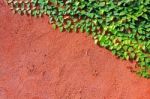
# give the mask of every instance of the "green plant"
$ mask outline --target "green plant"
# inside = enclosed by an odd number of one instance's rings
[[[142,72],[138,73],[142,76],[148,78],[149,78],[150,73],[147,71],[149,71],[150,63],[150,0],[35,0],[27,1],[7,0],[7,1],[14,13],[18,13],[22,15],[26,14],[29,15],[37,17],[41,17],[46,14],[49,18],[49,22],[54,25],[53,26],[54,29],[59,28],[61,32],[62,31],[66,31],[85,32],[92,35],[95,41],[95,43],[112,51],[112,53],[123,59],[128,60],[136,61],[139,66],[140,67]],[[141,75],[143,74],[143,68],[145,68],[144,75],[145,76]]]

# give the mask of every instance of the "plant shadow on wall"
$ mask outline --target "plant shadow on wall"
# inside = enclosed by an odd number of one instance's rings
[[[7,2],[13,12],[22,15],[30,15],[36,17],[43,17],[41,16],[46,15],[49,17],[49,21],[52,25],[54,29],[59,28],[61,32],[64,31],[72,32],[70,31],[79,32],[84,32],[92,35],[96,44],[110,50],[113,54],[117,55],[120,58],[126,60],[136,61],[138,66],[140,69],[136,71],[139,75],[146,78],[150,78],[150,0],[29,0],[23,1],[11,0],[7,0]]]

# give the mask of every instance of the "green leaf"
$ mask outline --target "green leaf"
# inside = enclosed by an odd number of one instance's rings
[[[63,33],[64,28],[62,27],[59,28],[61,33],[62,31]]]
[[[54,24],[52,25],[53,29],[56,29],[57,25],[56,27],[56,24]]]

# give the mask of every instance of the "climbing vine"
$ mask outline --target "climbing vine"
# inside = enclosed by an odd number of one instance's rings
[[[54,29],[59,28],[61,32],[64,31],[72,32],[70,31],[79,32],[84,32],[93,36],[95,43],[110,50],[114,54],[123,59],[127,60],[136,61],[138,66],[140,67],[140,70],[136,72],[143,77],[148,78],[150,77],[150,21],[150,0],[29,0],[23,1],[11,0],[7,0],[8,5],[10,5],[10,9],[15,13],[17,13],[21,15],[29,15],[37,17],[43,17],[41,16],[46,15],[49,17],[49,21],[52,25]]]

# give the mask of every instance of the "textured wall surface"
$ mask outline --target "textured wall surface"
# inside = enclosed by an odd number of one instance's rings
[[[57,30],[53,30],[48,23],[48,18],[32,18],[28,16],[22,16],[15,14],[15,15],[9,10],[9,6],[6,5],[3,0],[0,0],[0,99],[150,99],[150,80],[140,78],[134,73],[132,73],[128,67],[132,68],[135,64],[128,61],[123,61],[118,59],[105,49],[94,45],[93,41],[91,37],[87,37],[86,34],[80,33],[70,33],[64,32],[62,33]]]

